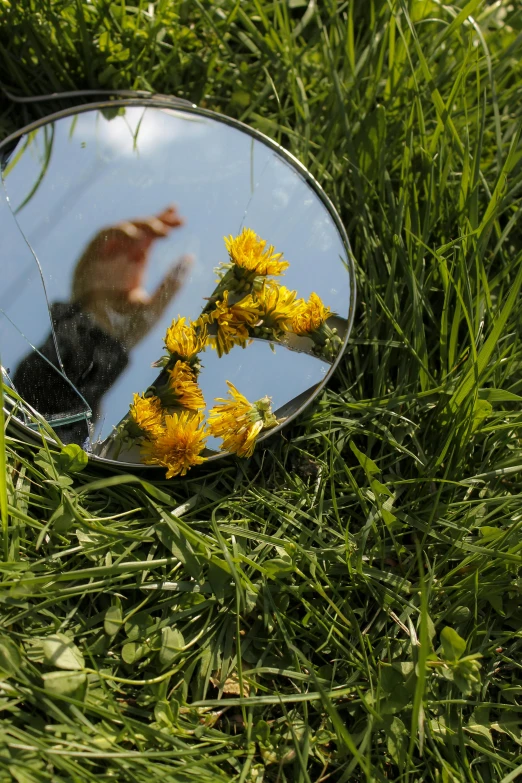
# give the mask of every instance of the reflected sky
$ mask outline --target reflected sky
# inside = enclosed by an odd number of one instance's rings
[[[5,188],[20,225],[40,261],[50,302],[69,301],[73,269],[85,246],[101,228],[126,219],[156,214],[174,201],[186,224],[153,246],[145,287],[151,293],[181,254],[192,253],[194,261],[189,278],[161,321],[132,351],[130,363],[105,396],[96,432],[104,438],[127,411],[133,392],[145,390],[158,373],[149,365],[161,355],[165,326],[177,315],[197,318],[215,283],[214,267],[228,259],[222,237],[249,226],[279,250],[291,264],[282,282],[306,298],[314,290],[332,310],[347,318],[350,299],[350,278],[341,260],[347,256],[332,218],[314,191],[294,168],[261,142],[217,120],[166,109],[127,107],[124,114],[109,120],[97,109],[55,122],[52,134],[43,128],[20,140],[4,173]],[[251,399],[271,394],[276,408],[323,379],[329,366],[317,358],[278,347],[274,355],[267,344],[255,342],[247,349],[236,348],[220,361],[215,353],[207,349],[200,381],[207,401],[226,393],[225,378],[232,381]],[[0,306],[36,346],[46,338],[50,327],[37,266],[0,199],[0,239],[4,284]],[[25,342],[4,325],[0,333],[4,365],[16,366],[28,350]]]

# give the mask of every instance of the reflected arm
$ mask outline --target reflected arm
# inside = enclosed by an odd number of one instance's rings
[[[129,329],[123,339],[127,348],[133,347],[145,337],[161,318],[168,305],[182,287],[193,261],[191,255],[182,257],[168,273],[150,297],[142,290],[134,292],[133,300],[129,305],[131,312],[129,320]]]

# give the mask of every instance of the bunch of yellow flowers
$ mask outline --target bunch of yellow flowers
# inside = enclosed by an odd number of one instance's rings
[[[129,416],[122,429],[122,438],[140,443],[142,456],[145,464],[156,465],[166,468],[166,478],[184,474],[193,466],[201,463],[206,459],[202,455],[208,435],[202,411],[205,406],[205,401],[197,380],[200,367],[199,354],[206,344],[207,336],[204,326],[198,328],[181,317],[174,320],[167,330],[165,338],[165,345],[168,355],[155,365],[164,367],[155,385],[148,388],[144,395],[135,394],[129,412]]]
[[[224,238],[230,262],[220,268],[217,286],[197,322],[178,317],[168,328],[164,339],[166,352],[153,366],[163,368],[157,382],[142,395],[135,394],[127,419],[119,430],[122,439],[140,443],[143,462],[165,468],[167,478],[185,474],[193,466],[203,463],[206,440],[210,434],[222,439],[221,449],[245,457],[251,457],[260,433],[276,426],[279,422],[272,412],[270,399],[266,396],[251,404],[228,380],[229,399],[217,398],[209,413],[207,427],[204,418],[205,401],[197,379],[201,368],[200,355],[209,345],[217,351],[219,357],[229,353],[234,346],[246,347],[254,337],[283,343],[288,333],[313,339],[316,352],[330,358],[340,345],[340,340],[326,322],[332,313],[314,292],[307,301],[272,278],[282,276],[290,264],[251,229],[246,228],[237,236]]]
[[[268,277],[280,277],[289,266],[280,253],[275,253],[273,246],[266,247],[266,241],[261,239],[250,228],[246,228],[236,237],[224,237],[229,256],[229,263],[223,267],[223,273],[203,315],[209,330],[209,342],[217,351],[219,356],[226,354],[235,346],[246,347],[254,337],[276,342],[284,342],[286,333],[291,332],[299,336],[310,336],[318,354],[330,359],[340,347],[340,340],[326,322],[332,314],[316,293],[312,293],[308,301],[298,298],[297,292]]]

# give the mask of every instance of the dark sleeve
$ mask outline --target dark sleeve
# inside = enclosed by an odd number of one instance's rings
[[[76,305],[58,303],[52,306],[51,311],[58,347],[66,374],[71,384],[66,381],[59,372],[59,365],[52,334],[46,340],[38,349],[41,355],[34,350],[22,360],[14,374],[13,383],[18,393],[44,417],[65,416],[85,411],[85,405],[80,395],[85,399],[95,418],[98,413],[102,398],[128,364],[128,353],[120,342],[102,330],[89,315],[85,313]]]

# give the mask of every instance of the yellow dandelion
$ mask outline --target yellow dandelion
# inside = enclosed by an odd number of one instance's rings
[[[227,381],[231,399],[216,398],[217,404],[210,410],[208,418],[209,431],[213,436],[223,438],[221,449],[246,457],[251,456],[254,450],[257,437],[262,430],[275,426],[278,422],[275,416],[271,413],[270,400],[267,396],[251,404],[244,395],[240,393],[232,383]]]
[[[208,325],[212,323],[212,319],[210,313],[202,313],[197,320],[192,322],[193,327],[197,333],[206,336]]]
[[[196,381],[196,374],[186,362],[178,360],[173,369],[168,371],[169,377],[168,383],[157,392],[164,405],[172,405],[176,404],[191,410],[197,410],[205,407],[205,401],[201,390]]]
[[[163,416],[161,402],[159,398],[155,396],[147,397],[140,396],[139,394],[133,394],[133,402],[130,406],[130,420],[126,423],[130,425],[127,429],[130,436],[138,437],[143,434],[148,435],[153,435],[161,430],[163,422]]]
[[[223,299],[217,302],[211,315],[212,321],[219,324],[227,323],[255,325],[259,321],[260,313],[260,308],[250,295],[235,303],[229,303],[229,291],[223,292]]]
[[[156,465],[166,468],[166,478],[171,478],[178,475],[185,475],[190,468],[205,461],[205,457],[201,456],[208,433],[202,425],[205,417],[201,414],[195,414],[189,410],[165,416],[163,430],[153,438],[145,442],[142,448],[142,456],[145,464]]]
[[[229,353],[234,346],[238,346],[245,348],[249,342],[249,334],[245,326],[235,327],[226,326],[220,327],[215,335],[210,334],[209,339],[210,346],[217,351],[219,358]]]
[[[283,253],[275,253],[273,245],[267,246],[266,240],[260,239],[252,229],[244,228],[242,232],[237,236],[224,237],[225,244],[231,260],[237,267],[257,275],[272,275],[279,276],[288,268],[289,262],[282,260]]]
[[[245,347],[250,337],[249,328],[254,326],[260,321],[260,309],[250,296],[234,304],[229,303],[229,291],[224,291],[222,300],[216,303],[214,309],[210,315],[211,320],[217,327],[216,334],[208,337],[212,347],[216,348],[219,357],[229,352],[233,346],[238,345]]]
[[[198,324],[198,329],[195,328],[195,323],[186,324],[186,317],[177,317],[168,328],[165,337],[165,345],[169,353],[182,359],[188,361],[192,359],[205,348],[207,335],[206,330],[206,325],[202,322]]]
[[[303,301],[297,311],[293,316],[292,321],[291,328],[294,333],[298,335],[305,335],[315,331],[321,327],[331,315],[330,309],[324,306],[323,302],[317,294],[312,292],[307,303]]]
[[[280,285],[273,281],[264,284],[260,291],[253,295],[256,302],[262,314],[262,319],[263,327],[275,330],[277,332],[287,331],[291,329],[292,324],[292,320],[299,311],[302,305],[302,300],[297,300],[297,292]]]

